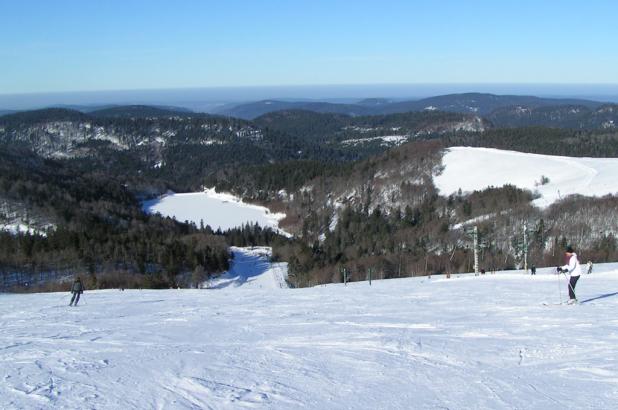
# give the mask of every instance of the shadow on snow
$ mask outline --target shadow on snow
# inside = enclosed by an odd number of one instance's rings
[[[618,292],[613,292],[615,293],[604,294],[596,297],[590,298],[580,302],[581,304],[586,303],[597,300],[611,297],[616,296],[618,296]]]

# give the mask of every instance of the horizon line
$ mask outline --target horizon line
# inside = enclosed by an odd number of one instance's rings
[[[0,93],[1,97],[16,96],[51,95],[56,94],[77,94],[100,93],[135,92],[158,92],[192,90],[221,90],[260,89],[330,87],[385,87],[408,86],[513,86],[545,86],[558,87],[562,86],[571,87],[596,87],[603,86],[618,87],[618,82],[613,83],[593,82],[570,83],[556,82],[417,82],[401,83],[328,83],[306,84],[280,84],[258,85],[235,85],[191,86],[151,88],[125,88],[103,89],[39,91],[29,91],[13,93]]]

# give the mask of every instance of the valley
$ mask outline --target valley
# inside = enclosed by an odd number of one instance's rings
[[[118,106],[89,109],[87,113],[62,107],[0,116],[0,152],[5,168],[0,196],[6,256],[3,263],[4,287],[34,282],[34,277],[55,278],[86,270],[97,283],[134,283],[167,284],[190,286],[193,270],[215,277],[226,263],[211,252],[224,246],[272,246],[273,258],[289,264],[288,284],[298,287],[342,281],[343,268],[351,281],[363,279],[370,268],[384,278],[459,272],[471,269],[470,239],[465,230],[476,224],[485,245],[480,262],[488,269],[520,268],[523,264],[521,238],[524,226],[528,226],[528,255],[539,266],[555,264],[564,243],[575,243],[588,258],[607,262],[618,256],[613,210],[616,202],[613,157],[618,156],[618,138],[612,128],[596,122],[582,128],[565,117],[552,117],[561,127],[498,127],[491,114],[512,104],[526,105],[526,111],[564,109],[571,113],[573,103],[602,113],[609,122],[614,109],[603,103],[478,94],[445,95],[421,102],[433,108],[392,114],[392,105],[406,105],[400,101],[370,100],[358,103],[375,115],[350,115],[302,106],[284,106],[250,120],[194,112],[176,107]],[[180,242],[163,240],[154,248],[134,223],[174,225]],[[51,242],[66,256],[49,260]],[[126,242],[118,243],[113,237],[130,233]]]

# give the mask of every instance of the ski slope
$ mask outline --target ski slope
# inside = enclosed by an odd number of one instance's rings
[[[201,221],[215,230],[220,229],[224,231],[230,229],[243,226],[248,223],[252,224],[257,223],[263,227],[270,227],[285,235],[290,236],[278,228],[278,223],[286,214],[272,213],[265,207],[245,203],[233,195],[215,192],[214,189],[207,189],[203,192],[189,193],[171,193],[158,199],[146,201],[141,205],[146,213],[156,213],[174,218],[181,222],[188,221],[200,226]]]
[[[490,186],[499,187],[508,184],[538,192],[542,196],[535,200],[534,204],[541,207],[546,207],[563,197],[574,194],[580,194],[586,196],[599,196],[618,193],[618,158],[582,158],[542,155],[486,148],[454,147],[447,150],[443,158],[444,171],[433,180],[441,194],[448,195],[456,192],[460,189],[465,192],[484,189]],[[545,185],[540,184],[542,175],[550,179]]]
[[[68,294],[1,294],[0,304],[0,408],[5,409],[109,409],[132,408],[165,409],[428,409],[440,408],[459,409],[610,409],[618,402],[618,266],[596,266],[593,275],[583,275],[577,288],[581,306],[553,305],[567,289],[558,277],[541,268],[535,277],[514,273],[480,276],[417,278],[357,283],[301,289],[263,288],[248,280],[237,286],[221,286],[207,290],[111,290],[86,292],[79,307],[67,308]],[[245,253],[242,263],[263,260],[264,254],[257,249]]]
[[[250,247],[252,248],[230,247],[233,257],[229,271],[221,275],[206,282],[203,286],[209,289],[220,289],[228,287],[239,287],[261,289],[279,289],[288,287],[286,280],[288,271],[288,264],[284,262],[272,263],[270,260],[272,256],[272,248],[268,247]]]

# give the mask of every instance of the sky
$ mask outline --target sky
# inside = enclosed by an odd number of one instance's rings
[[[332,84],[511,83],[618,84],[617,24],[618,2],[611,0],[572,1],[568,0],[519,1],[451,0],[432,1],[396,0],[369,1],[359,0],[230,0],[210,1],[108,0],[104,1],[42,0],[0,0],[0,94],[39,93],[77,91],[155,89],[205,87],[278,86]]]

